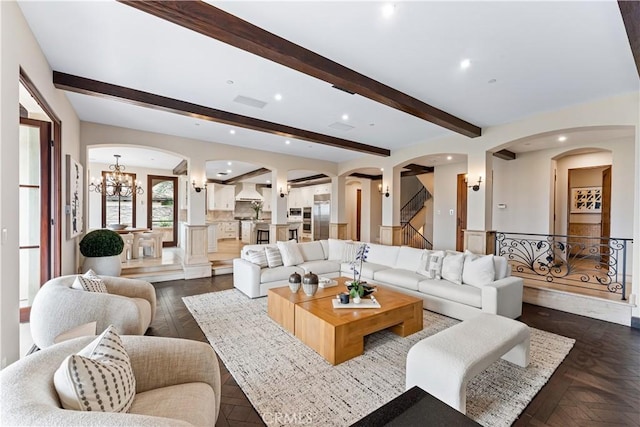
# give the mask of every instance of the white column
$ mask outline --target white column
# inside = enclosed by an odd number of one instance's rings
[[[493,157],[491,153],[482,151],[468,153],[467,185],[477,185],[480,177],[482,181],[479,185],[479,191],[468,188],[467,211],[467,229],[472,230],[492,230],[492,196],[493,192],[492,165],[492,161]]]
[[[201,186],[206,180],[206,175],[205,162],[198,159],[191,159],[189,162],[189,184],[188,204],[187,223],[190,225],[204,225],[206,216],[206,191],[196,192],[192,184],[195,179],[196,185]]]
[[[271,197],[272,213],[272,224],[283,224],[287,223],[287,171],[285,170],[274,170],[272,172],[272,176],[271,180],[272,184],[272,193]],[[281,193],[286,195],[284,197],[280,197]]]
[[[346,201],[345,196],[345,176],[331,177],[331,192],[330,221],[331,223],[340,224],[346,223],[346,212],[345,205]]]

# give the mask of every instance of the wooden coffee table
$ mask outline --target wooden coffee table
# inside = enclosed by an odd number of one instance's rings
[[[299,339],[320,354],[329,362],[335,365],[362,354],[364,350],[364,336],[388,328],[393,332],[404,337],[423,329],[423,299],[413,297],[378,286],[374,295],[382,307],[378,309],[342,308],[334,310],[332,302],[336,294],[345,290],[344,282],[350,278],[338,278],[338,286],[319,290],[313,297],[307,297],[302,290],[295,294],[291,293],[288,287],[271,289],[268,294],[268,308],[269,316],[295,335]]]

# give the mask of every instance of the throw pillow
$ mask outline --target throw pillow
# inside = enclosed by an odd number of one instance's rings
[[[327,259],[334,261],[341,261],[344,253],[344,243],[352,241],[348,241],[342,240],[329,238],[327,242],[328,248],[328,252]]]
[[[262,250],[248,250],[247,253],[248,260],[252,263],[264,268],[268,266],[268,262],[265,250],[261,249]]]
[[[430,250],[424,250],[421,255],[421,256],[417,271],[415,272],[426,277],[430,276],[429,275],[429,271],[428,270],[429,266],[429,262],[430,256],[434,251]]]
[[[355,262],[356,254],[358,250],[360,245],[353,242],[345,242],[344,244],[342,257],[341,261],[345,263],[350,263]]]
[[[97,276],[88,277],[84,276],[76,276],[71,288],[90,292],[109,293],[103,280]]]
[[[91,269],[89,269],[83,276],[83,277],[90,278],[96,278],[100,279],[100,277]]]
[[[304,262],[303,257],[298,247],[296,240],[290,240],[288,241],[278,241],[277,246],[280,251],[282,257],[283,265],[286,266],[291,266],[300,264]]]
[[[266,247],[265,250],[268,266],[270,268],[278,267],[283,265],[282,257],[280,251],[277,247]]]
[[[425,264],[426,275],[424,274],[427,278],[432,279],[440,280],[442,277],[442,271],[443,261],[445,257],[444,251],[430,251],[430,254],[428,256],[428,264]]]
[[[478,287],[486,285],[493,282],[495,277],[495,269],[493,255],[480,256],[467,251],[466,250],[465,256],[462,280],[463,280],[463,283]]]
[[[114,327],[110,325],[102,334],[77,354],[66,357],[54,375],[54,385],[63,407],[67,409],[83,411],[119,412],[127,412],[131,406],[135,395],[136,382],[129,357]]]
[[[462,280],[464,261],[465,257],[464,253],[448,253],[444,258],[442,264],[442,271],[441,278],[454,283],[460,285],[462,284]]]

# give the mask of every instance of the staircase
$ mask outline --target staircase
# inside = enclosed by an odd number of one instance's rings
[[[409,246],[422,249],[432,249],[432,243],[417,229],[411,224],[411,220],[416,217],[416,215],[424,209],[425,202],[432,197],[425,187],[422,187],[401,209],[400,216],[402,228],[403,244]]]

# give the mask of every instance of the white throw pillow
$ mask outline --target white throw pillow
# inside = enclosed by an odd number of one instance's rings
[[[265,250],[261,249],[262,250],[248,250],[247,253],[248,260],[252,263],[264,268],[268,266],[268,262]]]
[[[133,402],[135,395],[136,383],[129,357],[114,327],[110,325],[103,333],[78,353],[66,357],[54,375],[54,385],[63,407],[71,410],[109,412],[127,412]]]
[[[424,249],[421,255],[421,256],[417,271],[415,272],[426,277],[430,276],[429,275],[429,262],[430,256],[434,251]]]
[[[283,241],[278,241],[277,245],[282,257],[283,265],[286,266],[291,266],[300,264],[304,262],[304,259],[301,253],[295,240],[290,240],[285,242]]]
[[[462,284],[462,280],[464,261],[465,257],[464,253],[447,253],[442,263],[442,271],[441,278],[454,283],[460,285]]]
[[[337,239],[328,238],[328,252],[327,259],[334,261],[341,261],[343,256],[344,248],[344,243],[352,241],[348,241]]]
[[[86,277],[86,273],[85,276],[76,276],[76,277],[71,287],[75,289],[91,292],[104,293],[108,293],[106,286],[103,280],[97,276]]]
[[[272,268],[284,265],[283,264],[282,257],[280,251],[277,247],[265,247],[265,251],[268,267]]]
[[[423,275],[430,279],[434,279],[439,280],[442,278],[442,270],[443,260],[445,257],[444,251],[428,251],[428,253],[425,257],[424,253],[422,258],[426,258],[424,266],[424,270],[417,272]]]
[[[355,261],[356,256],[359,246],[361,246],[352,242],[345,242],[343,249],[343,253],[342,257],[341,262],[348,263],[356,262]]]
[[[463,280],[463,283],[478,287],[486,285],[493,282],[495,277],[495,269],[493,255],[480,256],[467,251],[466,250],[465,256],[462,280]]]

